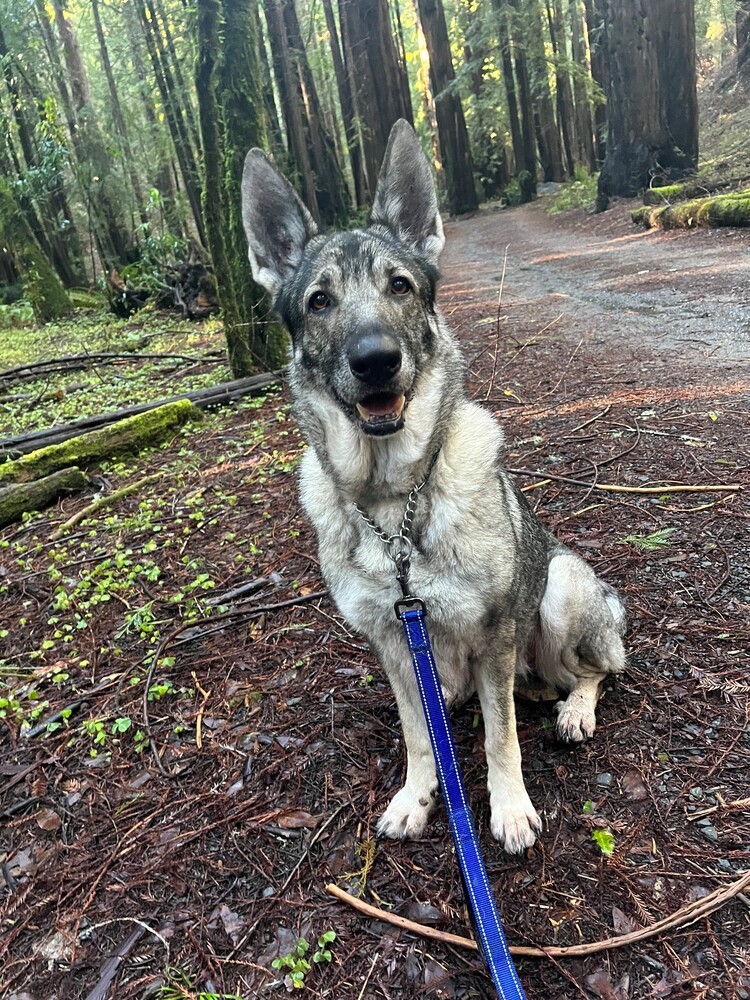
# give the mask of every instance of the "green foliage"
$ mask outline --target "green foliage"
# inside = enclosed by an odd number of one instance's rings
[[[588,800],[583,803],[582,811],[584,815],[592,815],[595,810],[595,804],[590,800]]]
[[[611,831],[608,829],[595,828],[592,832],[592,840],[597,844],[603,855],[609,857],[614,853],[615,845],[615,838]]]
[[[305,987],[305,977],[312,967],[306,957],[311,947],[305,938],[300,938],[292,952],[273,960],[272,965],[274,969],[285,971],[284,981],[288,989],[301,989]],[[332,954],[329,946],[336,940],[336,931],[328,930],[318,938],[316,949],[312,956],[313,963],[317,964],[330,963],[332,959]]]
[[[17,329],[30,326],[34,322],[35,318],[34,310],[30,302],[24,298],[9,304],[0,304],[0,329],[11,328]]]
[[[148,197],[148,219],[136,228],[135,236],[139,249],[139,259],[121,270],[122,276],[131,288],[136,288],[154,294],[165,288],[164,276],[170,269],[178,267],[188,259],[189,245],[187,240],[166,230],[161,196],[156,188],[152,188]]]
[[[597,198],[598,173],[589,174],[587,170],[580,166],[576,166],[574,179],[566,183],[556,192],[545,200],[545,210],[552,215],[578,208],[592,208]]]
[[[666,528],[660,529],[648,535],[642,536],[633,534],[624,537],[618,540],[618,544],[630,544],[644,551],[657,551],[663,548],[668,547],[671,543],[670,538],[677,531],[677,528]]]
[[[163,984],[156,994],[156,1000],[248,1000],[238,994],[207,992],[199,989],[196,978],[183,969],[169,966],[165,970]]]

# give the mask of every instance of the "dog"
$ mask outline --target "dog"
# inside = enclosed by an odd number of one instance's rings
[[[604,677],[624,669],[625,611],[617,593],[544,528],[502,465],[503,433],[493,417],[467,397],[463,356],[436,305],[437,263],[445,240],[430,168],[412,128],[402,119],[391,131],[377,185],[369,226],[323,235],[292,187],[260,149],[247,153],[242,184],[242,208],[253,278],[267,291],[293,339],[289,378],[296,412],[308,446],[301,465],[301,501],[317,532],[321,569],[331,595],[346,621],[365,636],[388,676],[399,710],[407,753],[406,780],[378,821],[379,836],[416,839],[424,832],[438,793],[436,770],[408,648],[393,608],[402,591],[397,580],[391,536],[399,536],[408,504],[412,514],[408,546],[411,550],[407,591],[424,600],[443,692],[449,707],[477,692],[484,720],[492,835],[512,854],[534,844],[542,825],[524,786],[514,707],[514,678],[530,670],[568,696],[557,704],[557,731],[562,740],[578,742],[594,734],[597,695]]]

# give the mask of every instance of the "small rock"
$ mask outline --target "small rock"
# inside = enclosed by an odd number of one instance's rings
[[[703,794],[703,790],[698,786],[694,786],[696,787],[691,788],[689,794],[692,799],[698,800],[702,798]]]
[[[613,774],[606,772],[597,775],[596,780],[597,785],[604,787],[610,787],[613,782]]]
[[[697,821],[697,827],[706,827],[711,825],[711,820],[706,817],[703,817]]]
[[[722,871],[731,872],[733,871],[733,866],[730,860],[726,858],[722,858],[718,860],[717,865]]]
[[[718,842],[718,832],[713,826],[709,825],[700,828],[700,832],[703,837],[707,840],[711,842]]]

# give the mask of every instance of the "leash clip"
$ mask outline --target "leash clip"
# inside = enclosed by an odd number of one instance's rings
[[[402,620],[402,613],[406,611],[421,611],[426,617],[426,605],[420,598],[405,594],[404,597],[396,601],[394,605],[394,609],[397,619]]]

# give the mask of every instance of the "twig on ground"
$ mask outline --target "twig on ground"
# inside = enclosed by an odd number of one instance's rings
[[[67,718],[94,696],[118,683],[123,675],[119,673],[115,675],[110,675],[104,680],[78,699],[70,703],[30,729],[21,731],[21,736],[26,739],[32,738],[47,730],[49,725],[63,718]]]
[[[724,812],[738,810],[746,810],[750,809],[750,798],[747,798],[708,807],[691,814],[686,815],[686,821],[691,822],[698,820],[714,813],[720,810]]]
[[[497,302],[496,325],[496,335],[493,353],[492,368],[484,401],[488,400],[494,386],[494,382],[497,372],[498,358],[501,330],[500,331],[502,301],[507,263],[509,244],[505,249],[503,264]]]
[[[202,748],[202,722],[207,702],[211,692],[204,689],[201,685],[194,670],[190,672],[196,687],[202,698],[202,701],[199,707],[196,719],[196,745],[199,750]]]
[[[66,531],[78,524],[82,520],[103,508],[147,485],[160,479],[164,474],[160,472],[143,478],[111,493],[97,498],[90,504],[77,512],[70,518],[55,529],[49,537],[51,541],[58,541]]]
[[[513,946],[509,948],[512,955],[520,957],[555,958],[584,956],[624,947],[655,937],[669,930],[676,930],[712,913],[750,886],[750,870],[728,885],[723,886],[701,899],[688,903],[669,916],[649,926],[621,935],[590,943],[565,947],[555,946],[544,948],[525,946]],[[477,943],[472,939],[440,931],[435,928],[420,924],[371,905],[349,894],[331,882],[325,887],[327,892],[370,917],[390,923],[405,930],[466,949],[477,950]]]
[[[695,493],[724,491],[737,492],[742,490],[741,484],[689,485],[684,484],[655,486],[624,486],[609,484],[595,484],[594,489],[601,491],[639,494],[646,495],[664,495],[672,493]],[[583,480],[524,468],[509,468],[508,471],[515,475],[527,476],[570,484],[591,490],[592,484]]]

